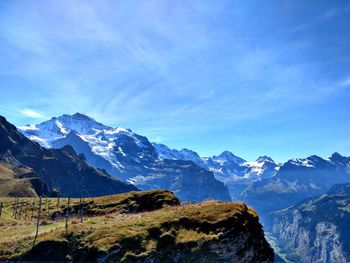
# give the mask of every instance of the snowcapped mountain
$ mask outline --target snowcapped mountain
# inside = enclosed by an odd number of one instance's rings
[[[176,160],[187,160],[195,162],[197,165],[204,166],[204,163],[201,157],[195,152],[191,150],[185,148],[181,150],[170,149],[170,148],[163,144],[153,143],[153,145],[155,148],[157,152],[159,157],[163,159]]]
[[[4,117],[0,116],[0,165],[11,168],[11,175],[10,180],[5,180],[6,191],[9,191],[9,195],[15,196],[19,195],[27,196],[46,195],[50,195],[57,191],[62,196],[81,197],[108,195],[138,190],[137,188],[129,184],[122,182],[98,169],[88,164],[83,156],[78,156],[71,146],[66,146],[60,149],[46,149],[33,142],[24,136],[11,124],[7,121]],[[26,182],[18,183],[23,178]],[[24,175],[21,171],[27,171]]]
[[[202,157],[192,150],[186,149],[178,150],[172,149],[162,144],[150,143],[146,137],[139,135],[128,129],[118,127],[114,128],[104,125],[85,115],[77,113],[73,115],[64,115],[56,117],[37,125],[27,125],[19,128],[22,133],[31,139],[48,148],[60,148],[66,145],[71,145],[77,153],[82,153],[90,164],[142,189],[155,189],[164,188],[174,191],[182,200],[199,201],[212,198],[216,199],[227,200],[231,198],[235,200],[243,200],[263,212],[283,208],[303,198],[322,193],[335,183],[349,182],[350,158],[335,153],[327,160],[314,155],[307,158],[294,158],[281,165],[274,162],[270,157],[262,156],[255,161],[247,161],[226,150],[218,156]]]
[[[270,157],[264,156],[259,157],[255,162],[248,162],[228,151],[225,151],[218,156],[206,157],[201,157],[194,151],[186,149],[179,150],[171,149],[165,145],[154,143],[153,144],[159,156],[164,159],[179,160],[190,160],[205,169],[214,173],[216,179],[224,183],[228,187],[230,195],[232,199],[237,199],[240,194],[253,182],[266,178],[275,176],[281,165],[274,162]]]
[[[248,168],[245,172],[245,176],[248,178],[252,178],[257,176],[260,178],[266,178],[273,177],[277,172],[280,169],[281,165],[274,162],[270,157],[266,156],[261,156],[254,162],[245,162],[244,165]]]
[[[246,189],[242,193],[238,198],[258,209],[259,212],[266,213],[276,210],[285,208],[303,199],[315,196],[324,193],[334,184],[350,182],[350,158],[342,156],[335,152],[330,158],[326,159],[313,155],[307,158],[298,158],[292,159],[283,164],[274,177],[267,178],[254,182]]]
[[[104,125],[85,115],[78,113],[71,115],[65,114],[36,125],[27,125],[18,128],[25,136],[47,148],[60,148],[66,145],[71,145],[77,153],[83,154],[90,164],[104,170],[118,178],[133,184],[143,190],[164,188],[174,191],[182,200],[195,201],[200,201],[208,199],[231,200],[227,189],[221,181],[216,180],[213,174],[199,166],[193,161],[160,158],[154,147],[146,137],[137,134],[128,129],[118,127],[114,128]]]
[[[336,152],[328,159],[324,159],[318,156],[314,155],[307,158],[295,158],[290,160],[283,164],[277,164],[269,156],[261,156],[256,161],[250,162],[236,156],[230,152],[226,151],[217,156],[207,157],[201,157],[195,152],[185,149],[178,151],[159,144],[153,144],[161,157],[166,158],[188,160],[192,160],[202,167],[213,172],[216,178],[225,183],[229,190],[230,195],[233,200],[242,200],[253,206],[260,212],[264,213],[283,208],[288,206],[305,198],[320,194],[326,191],[333,185],[337,183],[345,183],[350,181],[350,158],[342,156]]]
[[[214,173],[215,177],[219,180],[225,183],[232,181],[241,180],[244,178],[256,179],[274,176],[281,165],[275,163],[270,157],[264,156],[260,157],[254,162],[248,162],[228,151],[223,151],[219,156],[205,157],[201,157],[195,152],[191,150],[185,149],[180,150],[172,149],[163,144],[152,143],[159,156],[164,159],[179,160],[190,160],[194,162],[198,165]]]
[[[52,142],[58,139],[63,138],[72,131],[76,131],[77,133],[89,135],[93,135],[98,131],[111,128],[97,122],[93,119],[85,115],[78,113],[71,115],[65,114],[59,117],[54,117],[49,120],[44,122],[37,125],[33,125],[19,126],[18,129],[25,135],[30,139],[37,142],[43,146],[50,147]]]

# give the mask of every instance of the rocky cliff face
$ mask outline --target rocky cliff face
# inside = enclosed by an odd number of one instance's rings
[[[269,214],[268,228],[275,236],[279,241],[279,245],[291,260],[298,262],[325,262],[344,263],[350,261],[350,228],[350,184],[335,185],[327,194],[300,203],[290,208]]]

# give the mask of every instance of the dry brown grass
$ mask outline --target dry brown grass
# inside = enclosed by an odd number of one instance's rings
[[[173,239],[175,243],[182,244],[190,243],[199,248],[205,242],[217,239],[221,232],[225,231],[228,224],[244,225],[244,220],[257,219],[257,214],[243,203],[224,203],[211,201],[199,204],[189,204],[178,206],[166,206],[160,210],[138,213],[127,213],[119,207],[127,200],[135,201],[132,197],[137,193],[141,196],[148,194],[159,195],[163,198],[175,198],[170,192],[151,191],[153,192],[138,192],[99,198],[85,200],[91,202],[88,208],[93,210],[89,217],[85,217],[83,224],[75,217],[70,219],[68,230],[69,235],[65,236],[64,217],[55,221],[45,218],[45,224],[41,223],[37,244],[44,241],[51,240],[71,242],[73,238],[75,243],[81,244],[88,249],[94,249],[102,254],[107,253],[117,246],[123,247],[128,243],[128,255],[123,256],[130,257],[145,253],[150,253],[155,250],[159,242],[169,242]],[[0,262],[23,255],[31,250],[34,237],[35,221],[13,219],[11,207],[6,207],[4,216],[1,220],[0,231],[2,235],[0,241]],[[50,199],[50,205],[45,214],[49,215],[57,210],[57,199]],[[67,199],[60,199],[60,209],[64,209]],[[109,213],[94,213],[105,207]],[[80,199],[72,199],[72,205],[78,205]],[[13,199],[1,199],[8,204],[13,203]]]

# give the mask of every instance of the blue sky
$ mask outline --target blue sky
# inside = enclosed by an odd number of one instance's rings
[[[196,150],[202,155],[213,155],[227,149],[248,160],[256,159],[259,155],[266,154],[279,161],[316,154],[326,157],[336,151],[350,156],[350,1],[295,0],[245,1],[163,1],[77,1],[18,1],[0,1],[0,113],[13,123],[19,125],[39,122],[64,113],[83,112],[106,124],[130,128],[136,132],[175,148],[187,147]]]

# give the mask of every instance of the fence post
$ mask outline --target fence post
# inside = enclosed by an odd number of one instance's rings
[[[66,234],[67,236],[68,230],[68,222],[69,218],[70,206],[70,196],[68,199],[68,203],[66,213],[65,228]]]
[[[83,198],[83,203],[81,204],[80,217],[80,221],[82,224],[83,220],[83,216],[84,202],[84,196]]]
[[[17,214],[17,205],[19,201],[19,198],[17,197],[16,196],[15,200],[13,214],[13,215],[16,220]]]
[[[35,197],[34,197],[32,205],[32,209],[31,222],[33,220],[34,216],[35,202]]]
[[[24,205],[25,212],[24,217],[26,222],[27,219],[28,207],[28,201],[25,201],[25,207]]]
[[[23,206],[23,200],[22,200],[20,205],[19,214],[19,221],[21,218]]]
[[[58,220],[60,216],[59,208],[60,198],[58,195],[57,200],[57,206],[55,220]]]
[[[41,213],[41,209],[42,201],[40,196],[39,198],[39,203],[38,214],[36,228],[36,232],[33,244],[33,248],[34,248],[38,234],[40,222]]]
[[[0,202],[0,220],[1,218],[3,205],[3,202]]]
[[[58,195],[57,200],[57,212],[59,210],[59,206],[60,198]]]
[[[48,218],[50,215],[50,210],[49,212],[50,206],[50,200],[51,199],[47,200],[47,210]]]
[[[14,201],[13,208],[13,218],[15,215],[15,206],[17,198],[16,196]]]

